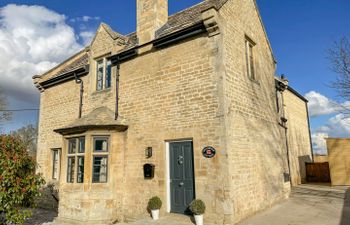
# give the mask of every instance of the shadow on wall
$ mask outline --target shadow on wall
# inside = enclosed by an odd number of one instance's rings
[[[346,196],[344,202],[344,203],[340,225],[349,225],[350,223],[350,188],[348,188],[346,192]]]
[[[300,156],[298,157],[299,165],[299,170],[301,181],[302,184],[307,183],[306,167],[306,163],[311,163],[312,161],[311,156],[309,155],[303,155],[305,156]]]

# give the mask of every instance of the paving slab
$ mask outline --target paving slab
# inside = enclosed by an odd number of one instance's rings
[[[293,189],[291,198],[282,203],[275,206],[242,222],[238,225],[350,225],[350,201],[349,194],[350,187],[337,188],[317,186],[300,186]]]

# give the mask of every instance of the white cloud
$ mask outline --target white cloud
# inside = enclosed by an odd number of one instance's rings
[[[316,117],[322,115],[327,115],[335,113],[340,113],[345,110],[350,108],[350,102],[348,102],[338,103],[315,91],[311,91],[306,94],[305,93],[305,98],[309,101],[308,103],[309,113],[311,117]]]
[[[314,152],[323,154],[327,153],[326,142],[324,138],[329,137],[335,137],[333,138],[342,137],[350,137],[350,115],[348,114],[350,109],[350,102],[337,103],[337,102],[315,91],[310,91],[304,96],[309,101],[308,103],[309,113],[312,118],[315,118],[322,115],[332,115],[332,117],[325,121],[324,125],[320,126],[313,130],[312,139],[313,144]]]
[[[326,137],[339,138],[350,138],[350,116],[345,114],[340,113],[329,119],[326,124],[316,129],[315,131],[312,135],[313,147],[314,145],[314,151],[318,153],[325,153],[327,152],[326,143],[324,138]]]
[[[97,16],[92,17],[90,16],[85,16],[87,15],[80,17],[73,18],[69,20],[72,22],[88,22],[92,20],[100,20],[101,18]]]
[[[309,113],[311,117],[315,117],[320,115],[324,115],[331,114],[337,111],[337,105],[333,102],[323,95],[319,93],[314,91],[309,91],[305,96],[305,98],[309,101],[308,103]]]
[[[80,50],[83,46],[78,43],[78,39],[73,28],[66,24],[66,17],[53,11],[41,6],[36,6],[18,5],[10,4],[0,9],[0,86],[8,96],[22,101],[30,101],[35,102],[39,93],[34,87],[31,77],[36,74],[40,74],[46,71],[66,58]]]
[[[327,124],[324,125],[317,129],[318,132],[327,132],[330,137],[350,137],[350,117],[347,115],[340,113],[342,114],[338,114],[328,120]]]
[[[327,133],[317,132],[312,134],[312,142],[314,154],[326,154],[326,143],[325,138],[329,137]]]
[[[90,31],[82,31],[84,32],[80,32],[79,36],[82,38],[84,46],[85,45],[91,44],[90,43],[92,40],[95,34],[94,32]]]

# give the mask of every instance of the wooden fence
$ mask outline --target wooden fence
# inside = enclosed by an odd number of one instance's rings
[[[316,182],[329,183],[331,182],[329,166],[328,162],[324,162],[326,163],[306,163],[306,170],[307,182]]]

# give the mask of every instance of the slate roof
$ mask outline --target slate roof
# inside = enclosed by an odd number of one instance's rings
[[[162,37],[199,23],[202,22],[201,13],[207,9],[214,7],[219,10],[228,0],[204,0],[204,1],[191,7],[179,12],[169,16],[167,23],[158,30],[156,32],[156,38]],[[122,52],[137,46],[137,37],[136,32],[131,33],[127,35],[123,35],[118,33],[114,31],[106,24],[102,23],[101,26],[103,26],[113,39],[119,38],[125,41],[125,47],[119,52]],[[58,72],[54,77],[56,77],[75,70],[89,64],[89,58],[87,53],[85,53],[65,68]]]
[[[221,8],[224,3],[228,1],[226,0],[207,0],[198,4],[172,15],[168,18],[168,22],[156,32],[156,37],[161,37],[174,32],[181,30],[190,26],[198,23],[202,21],[201,14],[204,11],[212,7],[214,7],[217,9]]]
[[[84,54],[75,60],[70,64],[69,65],[58,72],[57,73],[54,77],[57,77],[67,73],[83,67],[89,64],[89,57],[87,53],[84,53]]]
[[[119,116],[117,120],[115,120],[115,116],[114,112],[110,109],[106,107],[103,106],[95,109],[88,114],[84,116],[81,118],[77,119],[67,126],[58,129],[54,131],[58,133],[65,134],[72,133],[78,131],[84,131],[90,129],[109,129],[109,128],[122,130],[123,131],[127,129],[127,121],[123,118]]]

